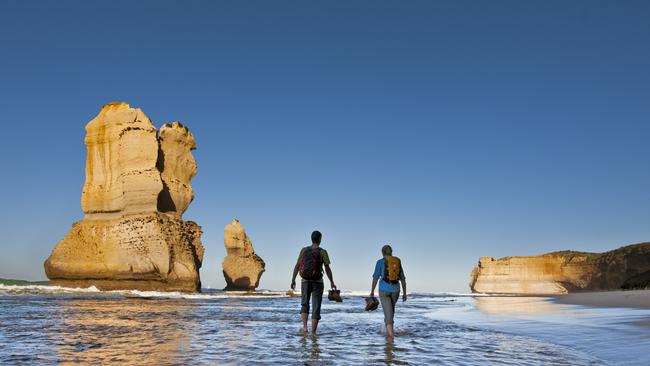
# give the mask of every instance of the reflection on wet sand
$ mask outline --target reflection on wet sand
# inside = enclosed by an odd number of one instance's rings
[[[319,365],[323,364],[321,357],[321,351],[318,336],[304,336],[300,341],[301,346],[303,355],[302,358],[305,362],[306,365]]]
[[[386,364],[393,364],[395,360],[394,347],[394,341],[391,339],[386,339],[386,344],[384,348],[385,354],[385,360]]]
[[[62,363],[72,362],[86,364],[112,363],[129,364],[165,364],[185,358],[187,350],[185,346],[190,340],[192,324],[180,319],[177,315],[188,311],[192,303],[175,301],[151,301],[138,299],[126,300],[82,299],[62,302],[57,315],[71,332],[51,332],[50,337],[57,346],[58,361]]]
[[[472,300],[479,313],[474,314],[470,311],[464,319],[474,325],[515,334],[521,334],[572,347],[605,360],[615,360],[624,364],[648,365],[647,355],[640,361],[638,349],[650,347],[650,338],[646,329],[638,323],[649,318],[650,312],[646,309],[618,308],[599,308],[570,305],[559,303],[548,297],[511,297],[476,297]]]
[[[395,343],[393,339],[386,338],[386,341],[384,349],[385,354],[384,363],[388,365],[403,365],[408,363],[401,361],[396,356],[396,351],[403,351],[405,350],[395,346]]]
[[[513,313],[532,313],[547,312],[559,310],[560,307],[556,304],[546,301],[546,298],[540,297],[523,297],[507,296],[505,297],[476,297],[474,298],[477,309],[488,314],[503,315],[507,315]]]
[[[415,295],[396,314],[396,337],[391,342],[380,333],[383,322],[382,314],[363,312],[363,297],[351,298],[343,303],[323,303],[323,320],[318,337],[299,334],[299,302],[295,299],[283,297],[254,298],[243,296],[204,297],[198,296],[187,299],[149,298],[136,298],[112,294],[66,294],[0,295],[0,364],[54,364],[58,363],[147,365],[224,364],[266,365],[451,364],[465,365],[486,364],[520,364],[533,365],[566,364],[566,360],[577,366],[602,364],[589,353],[605,348],[598,341],[603,339],[603,332],[594,332],[593,324],[602,325],[604,320],[622,318],[609,315],[602,319],[580,318],[586,327],[564,326],[571,318],[554,318],[552,312],[542,312],[544,324],[551,319],[561,325],[559,331],[555,325],[540,327],[535,319],[529,320],[536,313],[521,313],[514,321],[500,315],[486,314],[485,309],[496,308],[507,311],[508,307],[498,300],[481,301],[482,311],[477,311],[471,298],[443,298],[439,296]],[[607,359],[630,361],[627,354],[639,358],[640,351],[648,348],[637,333],[613,345]],[[492,330],[493,324],[509,326],[506,333]],[[563,334],[568,346],[556,345],[557,334]],[[515,335],[522,330],[533,333],[534,337]],[[581,350],[574,350],[575,340],[580,345],[589,345]],[[462,319],[472,324],[459,324]],[[439,319],[447,313],[448,320]],[[624,333],[616,332],[620,339]],[[487,326],[478,326],[483,321]]]
[[[487,315],[507,317],[519,319],[534,320],[550,322],[556,322],[573,321],[574,318],[588,315],[590,311],[568,306],[551,301],[549,297],[506,296],[504,297],[475,297],[475,303],[476,309]]]

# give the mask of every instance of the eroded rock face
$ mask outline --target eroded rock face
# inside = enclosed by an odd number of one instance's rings
[[[473,292],[511,294],[563,294],[571,292],[612,290],[648,287],[648,283],[643,278],[650,278],[650,243],[642,243],[624,247],[604,253],[588,253],[569,251],[550,253],[538,256],[496,258],[490,257],[481,257],[478,264],[473,270],[470,276],[470,287]]]
[[[111,103],[104,106],[96,117],[87,124],[85,143],[87,147],[86,178],[82,193],[82,208],[87,218],[99,218],[116,217],[131,213],[156,212],[158,194],[162,189],[161,175],[156,166],[158,158],[158,148],[157,131],[147,116],[139,109],[130,108],[127,103]]]
[[[204,250],[200,242],[201,228],[195,223],[182,220],[182,215],[194,196],[189,181],[196,173],[196,163],[191,153],[195,147],[194,138],[187,128],[176,122],[162,127],[160,136],[147,116],[139,109],[131,108],[127,103],[111,103],[104,106],[98,115],[86,127],[87,135],[85,141],[88,151],[86,166],[86,180],[82,194],[82,207],[85,214],[84,219],[74,224],[72,230],[55,248],[45,263],[46,274],[53,283],[70,286],[95,286],[101,289],[130,289],[176,291],[199,291],[201,286],[199,274]]]
[[[225,290],[253,290],[258,287],[260,278],[265,269],[265,262],[254,251],[252,244],[240,222],[236,219],[224,228],[224,244],[228,255],[223,260],[223,272],[227,285]]]
[[[196,148],[194,137],[187,127],[178,122],[170,124],[166,124],[161,128],[159,137],[160,149],[158,156],[158,168],[162,172],[163,190],[159,196],[158,209],[163,212],[172,212],[180,216],[183,214],[195,196],[189,181],[196,175],[197,164],[191,152]]]

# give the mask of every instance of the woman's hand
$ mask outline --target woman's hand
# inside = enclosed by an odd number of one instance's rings
[[[407,296],[406,291],[403,295],[402,300],[403,298],[403,302],[407,301]]]
[[[292,290],[295,290],[296,283],[295,280],[292,280],[290,287]]]

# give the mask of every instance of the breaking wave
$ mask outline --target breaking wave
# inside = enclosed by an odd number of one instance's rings
[[[77,288],[48,285],[12,285],[0,284],[0,295],[80,295],[118,297],[132,297],[151,298],[174,299],[209,299],[232,298],[242,297],[249,298],[290,297],[285,291],[269,290],[258,290],[253,292],[243,291],[226,291],[207,288],[202,289],[201,293],[166,292],[154,291],[126,290],[119,290],[103,291],[98,289],[94,286],[83,288]],[[437,298],[438,297],[477,297],[491,296],[484,294],[478,294],[449,292],[431,293],[415,292],[408,295]],[[347,297],[364,297],[368,296],[368,291],[341,291],[341,295]],[[294,296],[300,296],[300,292],[295,292]]]
[[[221,290],[207,289],[203,289],[202,293],[165,292],[153,291],[127,290],[118,290],[102,291],[93,286],[85,288],[78,288],[44,285],[10,285],[0,284],[0,295],[79,295],[99,295],[125,297],[159,298],[170,299],[203,299],[220,298],[241,297],[252,298],[275,297],[288,297],[285,292],[264,290],[255,292],[237,291],[232,291],[226,292]]]

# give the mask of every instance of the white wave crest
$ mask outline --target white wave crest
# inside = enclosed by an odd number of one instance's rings
[[[238,291],[226,292],[219,290],[204,289],[207,292],[201,293],[167,292],[151,291],[127,290],[120,290],[102,291],[93,286],[85,288],[78,288],[44,285],[10,285],[0,284],[0,295],[54,295],[79,294],[134,297],[151,298],[182,299],[209,299],[241,297],[246,298],[283,297],[288,297],[285,292],[264,290],[254,292]]]
[[[0,294],[45,294],[68,293],[100,293],[101,291],[94,286],[92,286],[85,288],[71,288],[58,286],[42,285],[10,285],[0,284]]]
[[[167,292],[155,291],[125,290],[102,291],[93,286],[85,288],[78,288],[44,285],[10,285],[0,284],[0,295],[82,295],[105,296],[115,296],[149,298],[172,299],[213,299],[236,298],[250,298],[289,297],[285,291],[265,290],[258,290],[253,292],[241,291],[227,291],[208,289],[203,289],[204,292],[200,293]],[[427,293],[423,292],[414,292],[408,294],[411,295],[429,297],[477,297],[492,296],[488,294],[446,292]],[[340,292],[343,297],[365,297],[369,295],[368,291],[349,290]],[[294,296],[300,296],[300,292],[295,292]]]

